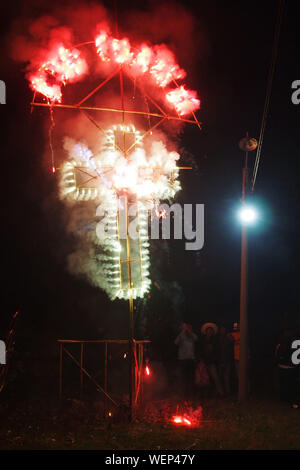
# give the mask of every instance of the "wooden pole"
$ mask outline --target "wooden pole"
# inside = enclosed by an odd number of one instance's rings
[[[107,375],[108,357],[108,344],[109,343],[105,342],[105,361],[104,368],[105,366],[104,375],[104,390],[107,395]],[[107,410],[107,398],[105,395],[105,413]]]
[[[61,342],[59,345],[59,400],[61,403],[62,395],[62,362],[63,346]]]
[[[240,291],[240,347],[239,370],[239,383],[238,394],[239,402],[242,403],[246,401],[248,396],[248,321],[247,296],[247,228],[245,223],[242,227],[241,240],[241,268]],[[245,164],[243,170],[242,201],[243,205],[245,202],[247,186],[248,168],[248,152],[246,152],[245,159]]]
[[[139,344],[140,350],[140,402],[144,401],[143,400],[143,378],[144,374],[143,367],[143,343],[141,343]]]
[[[134,407],[134,369],[135,371],[134,362],[134,327],[133,306],[133,302],[132,295],[130,295],[129,300],[129,347],[130,351],[129,358],[130,363],[129,372],[129,399],[130,417],[130,421],[133,421]]]
[[[84,345],[81,341],[80,361],[80,398],[82,401],[83,395],[83,370],[82,372],[83,366],[83,357],[84,349]]]

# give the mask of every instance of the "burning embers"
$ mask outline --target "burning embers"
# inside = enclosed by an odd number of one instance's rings
[[[172,424],[179,426],[186,426],[188,427],[197,426],[201,423],[202,417],[202,407],[200,406],[194,409],[192,406],[184,405],[180,407],[177,404],[176,414],[172,416],[171,421]]]
[[[164,45],[150,47],[144,43],[134,49],[127,38],[121,40],[114,38],[105,30],[101,30],[95,41],[97,52],[102,61],[107,62],[113,62],[117,64],[125,64],[129,72],[136,77],[148,77],[153,84],[163,89],[173,82],[177,85],[175,81],[179,79],[183,79],[186,75],[185,70],[181,69],[177,63],[174,54]],[[168,91],[165,95],[166,102],[175,108],[176,112],[181,116],[192,113],[200,107],[200,102],[195,91],[186,89],[184,85]]]
[[[168,423],[175,426],[180,427],[185,427],[190,428],[200,426],[202,419],[202,411],[203,411],[201,406],[192,406],[188,403],[184,403],[179,405],[175,405],[172,399],[157,401],[153,402],[149,402],[146,407],[144,414],[144,418],[149,422],[156,423]]]
[[[173,415],[172,422],[175,424],[190,426],[192,425],[192,424],[191,420],[185,417],[181,416],[179,416],[175,415],[174,417]]]
[[[176,62],[174,54],[164,45],[150,47],[144,43],[133,49],[128,39],[120,40],[112,37],[108,32],[101,30],[95,41],[97,52],[102,61],[109,62],[114,62],[120,64],[125,64],[130,67],[131,72],[136,76],[140,76],[148,73],[153,82],[160,87],[163,88],[170,84],[174,80],[185,78],[186,73]]]
[[[76,49],[70,50],[65,48],[62,44],[58,44],[54,48],[50,50],[44,63],[40,67],[36,74],[31,74],[30,79],[31,85],[34,91],[42,94],[51,102],[61,102],[62,98],[61,86],[65,85],[69,82],[73,82],[81,78],[87,71],[87,65],[85,60],[80,57],[80,52]]]
[[[177,63],[173,53],[165,44],[150,46],[144,43],[134,47],[127,38],[119,39],[113,37],[108,30],[101,29],[95,39],[94,45],[101,62],[109,64],[122,66],[125,73],[132,77],[141,79],[144,85],[148,84],[157,87],[162,92],[162,98],[169,107],[174,109],[180,117],[194,112],[201,106],[196,91],[187,89],[184,85],[179,86],[176,81],[184,78],[187,74]],[[87,62],[82,56],[82,52],[75,48],[66,48],[62,41],[51,46],[36,71],[29,75],[30,84],[34,91],[43,95],[52,104],[62,102],[62,86],[82,79],[88,70]]]
[[[123,64],[127,66],[127,70],[134,76],[148,78],[154,84],[160,88],[163,89],[176,80],[182,79],[186,76],[186,72],[180,68],[176,61],[174,54],[164,45],[158,45],[151,47],[143,43],[137,47],[133,48],[127,38],[120,40],[112,37],[109,32],[105,30],[101,30],[95,40],[97,52],[102,61],[107,62],[113,62],[117,64]],[[194,111],[200,107],[200,102],[195,91],[185,89],[184,85],[167,92],[165,95],[166,102],[173,107],[180,116],[188,114]]]

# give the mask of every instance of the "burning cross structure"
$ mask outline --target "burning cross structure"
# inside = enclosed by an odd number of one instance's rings
[[[108,294],[111,298],[131,298],[142,297],[150,287],[149,272],[148,209],[153,209],[162,197],[167,198],[174,196],[180,186],[177,178],[179,169],[176,165],[177,153],[173,152],[169,153],[165,150],[160,154],[148,157],[143,148],[143,138],[133,125],[116,125],[107,131],[104,146],[97,157],[85,146],[81,144],[74,144],[71,150],[72,159],[66,162],[62,169],[62,195],[67,196],[79,201],[96,200],[100,205],[97,210],[97,215],[105,217],[98,226],[98,237],[107,254],[103,258],[103,268],[106,272],[107,283],[105,287]],[[130,226],[134,228],[130,234]]]

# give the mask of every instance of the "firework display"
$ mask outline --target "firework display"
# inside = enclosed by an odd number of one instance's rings
[[[69,50],[65,48],[62,44],[58,44],[47,54],[46,61],[42,63],[39,69],[35,74],[31,74],[29,78],[33,90],[43,95],[51,102],[61,102],[62,96],[61,86],[65,85],[69,82],[73,82],[80,79],[87,71],[87,65],[85,60],[80,57],[80,53],[77,49]],[[55,81],[51,85],[51,81]]]
[[[200,108],[200,102],[195,91],[186,89],[184,85],[178,86],[176,80],[185,78],[186,73],[176,62],[174,54],[167,46],[163,45],[150,46],[143,44],[133,47],[127,38],[121,39],[114,38],[107,30],[101,30],[95,38],[94,45],[100,61],[116,65],[122,65],[124,72],[135,78],[149,79],[152,84],[164,90],[163,96],[166,106],[173,107],[180,116],[188,115]],[[32,89],[46,98],[49,103],[62,103],[62,86],[83,79],[88,70],[87,62],[77,48],[67,48],[59,42],[45,55],[45,61],[41,63],[37,71],[29,74],[29,79]],[[174,88],[169,89],[172,83]]]
[[[141,133],[132,126],[116,125],[106,131],[107,136],[98,154],[94,155],[88,147],[81,143],[68,142],[66,146],[69,152],[69,158],[62,167],[61,191],[62,197],[67,197],[77,201],[97,201],[106,212],[106,223],[109,228],[109,237],[99,237],[99,242],[103,250],[98,259],[105,273],[105,283],[103,287],[111,298],[143,297],[150,287],[149,268],[148,211],[153,208],[159,200],[173,197],[180,188],[176,163],[180,155],[176,152],[168,152],[161,142],[153,141],[149,155],[144,151]],[[125,221],[125,233],[128,229],[127,225],[136,218],[136,237],[131,236],[129,244],[127,234],[122,238],[120,231],[120,224],[123,212]],[[124,211],[129,203],[130,211],[128,215]]]
[[[180,188],[178,162],[180,153],[168,149],[168,139],[162,133],[156,134],[157,127],[169,121],[192,123],[201,126],[194,113],[201,104],[196,92],[176,82],[186,78],[186,72],[178,64],[174,54],[165,44],[155,45],[133,42],[126,37],[121,38],[113,36],[108,25],[102,25],[97,28],[93,40],[72,46],[70,38],[66,40],[50,41],[48,50],[39,51],[39,61],[35,61],[27,76],[34,93],[32,105],[49,107],[51,119],[50,139],[55,126],[54,109],[77,110],[88,118],[102,136],[97,145],[89,145],[89,135],[80,138],[64,136],[64,147],[67,156],[60,164],[60,195],[72,211],[80,214],[80,224],[89,224],[94,220],[93,229],[82,235],[79,249],[68,257],[69,269],[75,274],[84,274],[92,284],[103,289],[112,300],[116,298],[132,299],[144,296],[151,284],[149,275],[150,259],[148,233],[149,213],[154,212],[159,217],[163,216],[158,207],[162,200],[172,200]],[[93,79],[103,74],[107,77],[78,102],[68,103],[73,93],[65,93],[67,86],[87,79],[92,75]],[[115,78],[119,78],[119,97],[122,107],[114,107],[117,96],[107,105],[95,95]],[[125,77],[140,92],[142,99],[129,107],[124,85]],[[110,113],[103,123],[95,120],[90,111]],[[52,172],[56,172],[53,147],[50,141],[52,156]],[[173,110],[174,115],[167,112],[165,107]],[[134,234],[130,233],[130,226],[134,226]],[[136,109],[143,104],[145,109]],[[80,204],[89,204],[84,209]],[[76,222],[73,226],[76,232]]]

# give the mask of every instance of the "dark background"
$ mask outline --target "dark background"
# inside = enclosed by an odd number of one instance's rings
[[[195,171],[181,174],[182,190],[178,199],[182,203],[205,203],[205,246],[200,252],[185,252],[183,243],[174,241],[156,243],[152,248],[152,277],[160,288],[153,286],[149,298],[136,304],[136,319],[137,335],[154,340],[151,354],[156,358],[163,358],[166,350],[173,354],[172,343],[183,319],[189,319],[197,332],[205,321],[214,321],[230,328],[239,316],[240,228],[235,214],[240,201],[243,154],[238,147],[238,142],[247,132],[258,140],[277,12],[277,1],[225,2],[211,0],[207,2],[183,2],[199,21],[199,34],[205,41],[195,60],[191,86],[198,90],[202,103],[199,118],[203,123],[202,133],[193,127],[186,127],[181,140],[185,161],[192,161]],[[7,104],[1,106],[1,179],[2,199],[1,310],[0,333],[4,340],[11,315],[17,308],[22,311],[16,330],[16,346],[23,357],[56,358],[56,338],[123,338],[127,336],[128,306],[123,302],[110,303],[105,294],[67,272],[66,261],[73,239],[66,232],[64,224],[64,207],[57,195],[57,182],[41,158],[46,143],[41,113],[30,113],[31,92],[20,65],[9,59],[7,39],[12,20],[30,14],[35,18],[48,11],[46,3],[12,1],[4,6],[1,21],[1,79],[5,81],[7,89]],[[297,50],[299,44],[296,2],[287,1],[283,19],[277,64],[260,166],[253,201],[259,209],[260,219],[249,231],[249,315],[252,356],[258,371],[263,363],[270,365],[274,347],[281,328],[299,322],[299,291],[298,143],[300,107],[291,103],[291,82],[300,78]],[[126,2],[126,8],[150,9],[158,2]],[[123,3],[119,2],[119,21],[122,26]],[[184,57],[178,57],[179,63],[184,63]],[[252,165],[254,153],[249,156]]]

